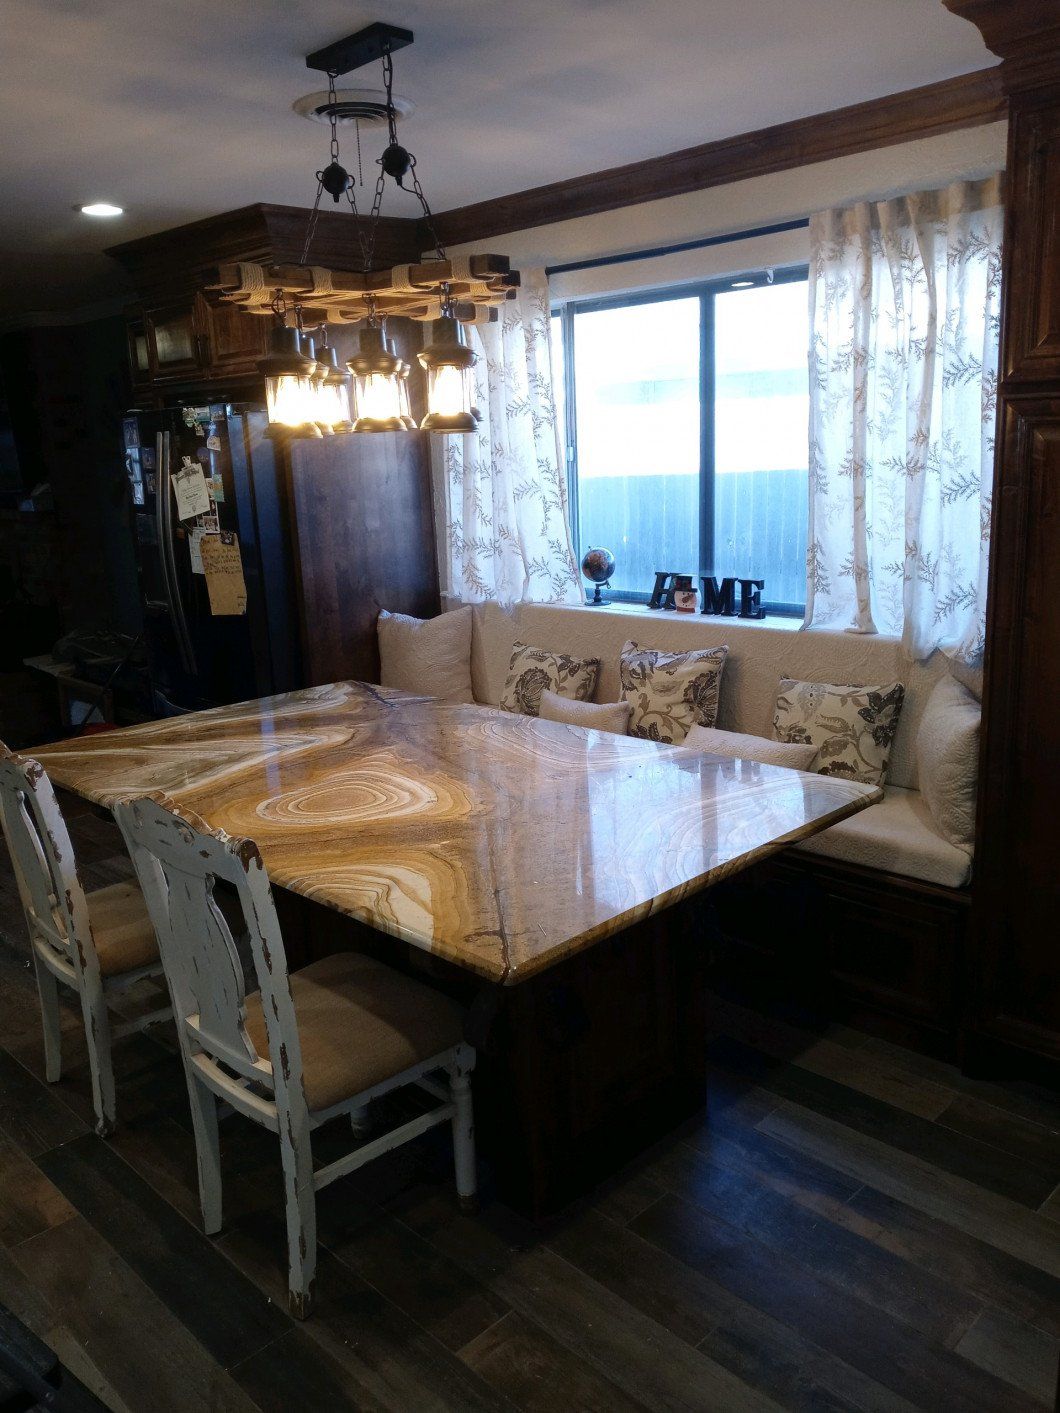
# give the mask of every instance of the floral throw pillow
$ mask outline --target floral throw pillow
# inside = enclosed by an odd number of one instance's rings
[[[568,655],[530,646],[518,641],[514,645],[506,680],[499,704],[503,710],[535,717],[539,715],[542,692],[548,690],[560,696],[579,701],[590,701],[594,695],[600,666],[600,659],[581,659]]]
[[[773,724],[773,737],[780,742],[813,744],[818,751],[809,769],[817,773],[835,775],[875,785],[883,784],[904,699],[904,686],[898,682],[878,687],[866,687],[811,683],[781,679]]]
[[[669,744],[681,744],[692,725],[713,726],[717,717],[722,673],[728,650],[727,646],[677,653],[641,649],[631,640],[624,645],[620,659],[620,677],[623,698],[632,705],[628,734]]]

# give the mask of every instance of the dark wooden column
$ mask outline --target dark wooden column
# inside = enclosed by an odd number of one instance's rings
[[[1060,7],[1055,0],[943,0],[948,9],[978,25],[989,48],[1002,58],[1001,72],[1010,105],[1001,359],[984,702],[984,730],[974,897],[973,969],[967,1060],[973,1065],[1060,1059],[1060,690]]]

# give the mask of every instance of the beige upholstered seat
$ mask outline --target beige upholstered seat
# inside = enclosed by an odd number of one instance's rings
[[[307,1105],[312,1112],[328,1108],[462,1042],[461,1007],[443,995],[367,956],[342,952],[322,959],[289,976],[302,1053],[303,1076]],[[269,1059],[269,1048],[259,992],[246,998],[246,1028],[260,1057]]]
[[[159,963],[156,937],[141,890],[135,883],[118,883],[86,894],[90,922],[101,973],[105,977],[118,975]]]

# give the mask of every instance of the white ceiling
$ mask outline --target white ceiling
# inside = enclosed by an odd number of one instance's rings
[[[948,78],[995,62],[973,26],[951,15],[938,0],[506,0],[407,0],[391,10],[332,0],[4,0],[0,66],[0,311],[89,304],[122,289],[120,273],[101,252],[105,246],[256,201],[308,205],[314,192],[313,172],[326,161],[327,132],[290,112],[293,99],[320,86],[320,76],[304,68],[304,54],[380,18],[415,30],[416,43],[395,56],[396,92],[414,100],[418,111],[402,129],[433,207],[442,210]],[[73,209],[90,200],[114,201],[127,209],[118,220],[90,220]],[[389,187],[383,209],[389,215],[415,215],[412,199]],[[346,84],[379,85],[378,65],[345,79]],[[381,146],[377,129],[365,139],[374,160]],[[342,155],[352,160],[352,133]]]

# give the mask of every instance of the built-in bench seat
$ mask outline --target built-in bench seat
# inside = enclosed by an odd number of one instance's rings
[[[863,685],[905,684],[905,702],[891,756],[885,801],[816,836],[798,849],[799,854],[829,858],[948,888],[964,888],[971,876],[972,858],[941,835],[918,789],[915,744],[917,730],[927,699],[939,678],[949,670],[947,660],[938,652],[926,663],[909,662],[894,639],[817,630],[799,632],[797,621],[778,619],[755,622],[651,610],[636,606],[595,609],[528,603],[504,609],[492,603],[475,606],[472,648],[472,681],[477,701],[494,705],[500,701],[514,641],[602,660],[596,701],[619,700],[619,655],[629,638],[645,647],[676,651],[727,644],[730,650],[723,676],[718,726],[725,730],[769,737],[780,678]]]

